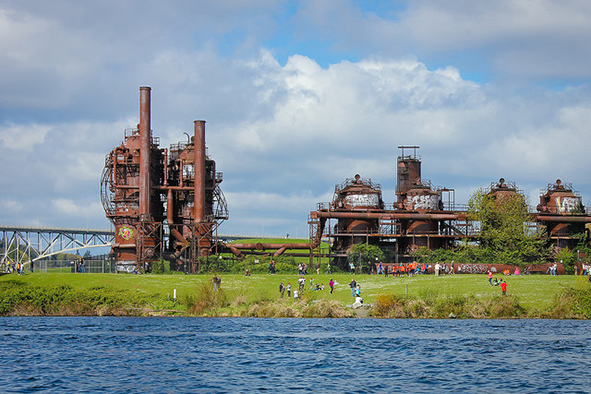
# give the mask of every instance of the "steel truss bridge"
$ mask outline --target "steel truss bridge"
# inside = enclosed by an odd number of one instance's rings
[[[113,230],[72,229],[61,228],[24,227],[16,226],[0,226],[0,272],[4,270],[8,264],[22,263],[27,264],[58,254],[76,251],[82,249],[109,247],[113,244],[115,236]],[[281,238],[269,236],[218,235],[218,239],[228,241],[242,239],[273,238]]]
[[[65,253],[83,249],[102,247],[108,247],[114,242],[114,232],[110,230],[75,229],[57,228],[40,228],[30,227],[0,226],[0,267],[5,268],[7,264],[12,264],[17,262],[26,264],[61,253]]]

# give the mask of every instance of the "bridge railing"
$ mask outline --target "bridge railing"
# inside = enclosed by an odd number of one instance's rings
[[[68,260],[57,260],[45,259],[43,260],[38,260],[32,263],[26,264],[24,270],[25,274],[32,272],[39,273],[77,273],[81,274],[86,273],[116,273],[116,262],[112,259],[85,259],[84,264],[84,272],[77,272],[76,261]],[[9,270],[12,272],[14,268],[10,267]],[[79,267],[78,271],[82,271]]]

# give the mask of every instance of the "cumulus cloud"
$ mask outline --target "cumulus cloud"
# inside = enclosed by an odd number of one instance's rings
[[[531,1],[504,0],[489,2],[462,0],[445,1],[431,0],[411,1],[393,5],[386,11],[364,10],[353,2],[329,1],[318,2],[309,0],[302,3],[296,16],[298,22],[296,32],[302,37],[313,42],[320,36],[326,37],[332,49],[345,55],[352,53],[368,56],[376,53],[392,57],[413,53],[440,64],[445,64],[452,60],[465,67],[468,71],[486,74],[490,72],[481,65],[486,62],[490,68],[516,83],[518,79],[571,79],[591,76],[587,64],[591,59],[586,45],[591,37],[591,27],[587,21],[591,16],[591,6],[588,1],[580,0],[557,1],[553,0]],[[480,66],[479,70],[474,68],[474,62]]]
[[[42,143],[44,140],[51,127],[47,125],[29,124],[31,125],[20,125],[10,124],[6,127],[0,127],[0,140],[5,149],[30,151],[38,144]]]
[[[61,0],[49,6],[45,1],[0,1],[0,164],[5,170],[2,176],[3,194],[0,222],[11,224],[35,223],[60,227],[109,227],[99,202],[99,183],[105,155],[123,140],[123,131],[138,124],[138,87],[144,85],[152,86],[152,128],[164,147],[185,139],[183,132],[192,133],[194,119],[205,119],[208,151],[224,174],[223,191],[227,195],[230,218],[221,231],[249,233],[263,226],[265,234],[307,234],[307,215],[320,202],[331,201],[334,185],[357,174],[381,184],[386,202],[394,201],[395,165],[399,145],[421,145],[424,178],[438,185],[456,189],[456,202],[466,202],[472,191],[504,176],[532,194],[557,178],[572,182],[585,198],[591,195],[591,180],[587,173],[591,99],[588,82],[564,89],[548,89],[536,83],[547,77],[588,77],[589,6],[584,2],[446,2],[445,7],[434,1],[410,2],[388,12],[364,9],[358,2],[304,1],[293,4],[293,10],[273,1],[242,2],[230,0],[210,3],[142,1],[85,3]],[[512,78],[485,83],[470,81],[465,75],[471,60],[485,58],[484,68],[534,79],[534,85],[508,85]],[[313,55],[316,48],[326,48],[327,57]]]
[[[98,211],[100,207],[99,203],[82,204],[78,201],[75,201],[71,199],[63,198],[59,198],[51,201],[52,206],[58,214],[63,215],[86,218],[90,213]]]

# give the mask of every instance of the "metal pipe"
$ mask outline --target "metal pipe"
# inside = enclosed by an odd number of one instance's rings
[[[174,205],[173,202],[173,193],[172,189],[169,188],[167,192],[167,206],[166,210],[167,222],[168,226],[172,226],[174,221],[173,216]]]
[[[461,213],[441,213],[433,214],[411,213],[380,212],[334,212],[330,211],[326,212],[322,211],[313,211],[311,214],[311,218],[338,218],[361,219],[381,219],[385,220],[390,219],[426,220],[457,220],[463,217]]]
[[[591,216],[565,216],[555,215],[551,216],[541,215],[537,215],[533,215],[533,220],[537,222],[560,222],[571,223],[575,222],[582,223],[591,223]]]
[[[275,257],[277,257],[283,254],[287,249],[287,247],[285,246],[281,248],[276,251],[273,255]]]
[[[143,215],[145,217],[150,215],[150,188],[151,182],[150,175],[151,147],[150,149],[151,131],[151,124],[150,101],[151,87],[140,87],[140,122],[139,126],[140,138],[140,155],[139,194],[139,207],[140,219]]]
[[[164,151],[164,178],[163,182],[164,186],[167,186],[168,184],[168,149],[165,148]]]
[[[310,249],[310,243],[293,243],[283,244],[261,243],[237,244],[233,243],[234,244],[228,244],[226,245],[231,246],[237,249],[260,250],[275,250],[284,248],[289,249]]]
[[[196,224],[203,221],[205,214],[205,121],[201,120],[196,120],[194,123],[194,186],[194,205],[195,211],[194,220]]]

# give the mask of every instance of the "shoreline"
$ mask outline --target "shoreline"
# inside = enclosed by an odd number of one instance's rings
[[[477,274],[437,277],[430,275],[392,279],[370,275],[351,276],[344,274],[314,276],[314,284],[328,282],[329,278],[337,281],[333,295],[328,289],[319,292],[309,288],[300,294],[300,299],[280,298],[279,283],[296,283],[294,275],[262,275],[245,277],[237,274],[220,275],[222,282],[219,292],[215,290],[210,276],[87,274],[35,274],[20,276],[2,276],[0,280],[0,316],[144,316],[219,317],[362,318],[479,319],[512,318],[535,319],[543,318],[562,319],[591,319],[591,286],[584,277],[565,276],[559,277],[535,275],[505,278],[509,285],[508,295],[503,297],[498,286],[489,286],[487,276]],[[362,308],[352,308],[351,291],[347,282],[354,278],[361,286],[364,303]]]

